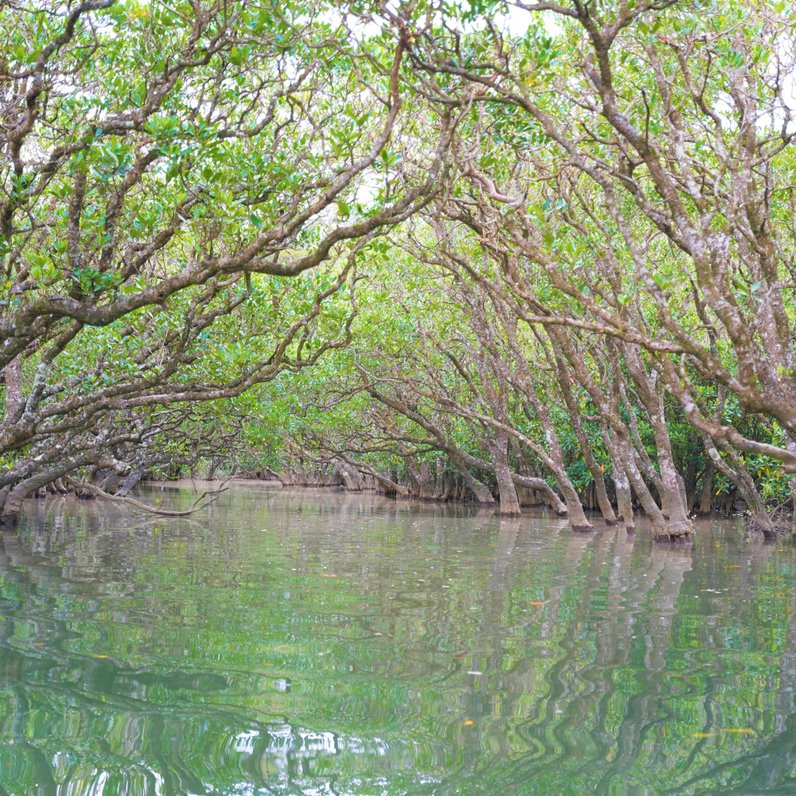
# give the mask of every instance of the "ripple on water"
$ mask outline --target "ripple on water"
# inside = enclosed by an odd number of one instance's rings
[[[641,529],[635,542],[616,530],[573,536],[560,521],[537,517],[508,522],[480,512],[329,493],[268,493],[240,488],[222,496],[200,519],[155,521],[120,510],[55,501],[33,503],[19,535],[6,535],[0,553],[0,785],[8,793],[131,794],[431,794],[690,793],[787,791],[793,782],[794,688],[796,677],[792,551],[741,544],[732,525],[701,528],[692,550],[654,548]]]

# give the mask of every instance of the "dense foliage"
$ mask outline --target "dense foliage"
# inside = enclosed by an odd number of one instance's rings
[[[23,498],[51,485],[64,490],[89,481],[109,492],[124,493],[146,472],[173,474],[200,466],[338,479],[353,489],[369,483],[392,494],[498,502],[503,513],[517,514],[523,502],[545,501],[577,529],[591,528],[588,508],[632,528],[640,507],[659,538],[689,536],[693,511],[746,509],[763,534],[776,533],[776,510],[790,501],[796,464],[796,383],[794,339],[794,12],[784,3],[673,1],[367,4],[139,3],[90,0],[7,9],[3,15],[1,227],[5,293],[0,315],[7,412],[0,430],[2,514],[13,519]]]

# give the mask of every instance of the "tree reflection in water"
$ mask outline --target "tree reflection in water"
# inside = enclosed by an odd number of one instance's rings
[[[18,534],[5,535],[0,553],[0,786],[7,793],[109,794],[258,793],[619,793],[785,792],[794,785],[796,649],[792,549],[747,543],[731,523],[702,525],[694,548],[652,546],[641,528],[635,539],[614,528],[577,536],[562,521],[541,516],[505,520],[488,513],[333,493],[273,493],[238,487],[199,517],[167,521],[144,518],[99,502],[33,501]],[[168,501],[190,500],[190,494],[173,493]]]

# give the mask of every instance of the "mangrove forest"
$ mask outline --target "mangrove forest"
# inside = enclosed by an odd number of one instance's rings
[[[0,0],[0,796],[635,796],[796,793],[796,6],[778,0]]]
[[[569,1],[553,2],[260,3],[79,1],[3,4],[0,62],[0,250],[3,285],[0,321],[5,410],[0,433],[2,522],[13,526],[26,498],[50,492],[125,498],[142,479],[243,473],[295,483],[337,484],[391,495],[494,505],[502,515],[519,515],[525,505],[546,505],[577,531],[590,531],[597,521],[634,530],[641,516],[657,540],[689,539],[695,514],[743,514],[750,532],[772,538],[792,528],[796,450],[794,150],[794,11],[784,2]]]

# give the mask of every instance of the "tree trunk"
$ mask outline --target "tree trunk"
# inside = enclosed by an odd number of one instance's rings
[[[618,518],[624,525],[627,532],[631,533],[635,531],[635,522],[632,501],[632,494],[630,482],[623,462],[618,442],[615,435],[609,431],[606,423],[601,421],[601,432],[607,449],[612,461],[612,470],[617,504]]]
[[[495,500],[491,492],[487,486],[473,476],[463,461],[448,452],[448,458],[459,473],[468,489],[472,492],[477,502],[486,505],[493,505]]]
[[[511,471],[508,462],[508,438],[506,433],[500,430],[496,430],[494,439],[491,448],[494,472],[498,485],[501,515],[516,516],[521,514],[519,502]]]
[[[351,467],[345,462],[339,459],[336,463],[337,469],[343,482],[344,488],[348,491],[362,491],[363,485],[361,475],[355,469]]]
[[[409,497],[409,492],[408,488],[398,483],[392,479],[372,469],[371,471],[372,476],[378,484],[380,484],[385,495],[392,497]]]
[[[595,493],[597,505],[606,524],[610,526],[617,524],[618,519],[608,496],[605,483],[603,472],[599,470],[599,477],[594,480]]]
[[[559,489],[561,490],[567,509],[567,515],[568,523],[574,531],[584,532],[593,531],[593,526],[586,516],[579,496],[571,481],[564,470],[561,474],[555,474]]]
[[[59,472],[53,476],[50,470],[30,477],[13,486],[6,495],[0,513],[0,525],[14,526],[17,524],[24,500],[42,487],[50,483],[55,478],[65,473]]]
[[[690,521],[686,524],[674,525],[663,513],[655,501],[635,462],[631,443],[629,439],[623,440],[619,439],[618,444],[620,452],[623,456],[623,465],[631,485],[651,525],[654,541],[670,541],[690,539],[692,532],[692,527]]]
[[[592,531],[593,527],[584,512],[581,500],[564,467],[563,454],[558,437],[549,412],[534,395],[534,406],[537,416],[543,427],[547,443],[549,459],[546,463],[549,467],[566,504],[568,522],[574,531]]]
[[[144,468],[139,466],[133,470],[121,484],[116,494],[121,497],[127,496],[130,492],[141,480],[144,474]]]
[[[717,469],[729,478],[736,487],[747,505],[750,516],[749,528],[753,531],[761,532],[766,539],[775,539],[778,534],[758,489],[752,478],[746,470],[733,449],[724,448],[729,457],[730,461],[726,461],[721,457],[717,446],[722,443],[716,443],[708,434],[703,434],[703,440],[707,453]]]
[[[549,485],[541,478],[530,476],[525,476],[513,473],[512,478],[515,485],[531,489],[539,493],[548,504],[560,517],[567,517],[567,509],[566,505]]]
[[[629,480],[624,468],[621,462],[615,462],[613,471],[619,520],[624,524],[626,531],[631,532],[635,532],[635,522],[632,501],[632,493]]]
[[[796,473],[790,478],[791,500],[791,533],[794,538],[796,538]],[[792,453],[796,454],[796,440],[788,433],[786,448]]]
[[[115,493],[120,485],[121,479],[121,475],[112,469],[108,468],[109,469],[99,472],[101,477],[96,480],[96,485],[105,492]]]
[[[693,529],[693,525],[688,515],[684,484],[682,479],[677,471],[665,418],[662,398],[656,394],[654,406],[648,407],[648,416],[653,429],[660,474],[657,485],[659,492],[662,512],[673,529]]]
[[[669,520],[669,537],[690,536],[693,532],[693,524],[689,517],[684,485],[675,465],[671,441],[666,423],[665,404],[656,371],[648,372],[643,363],[639,351],[635,346],[622,345],[626,364],[636,386],[638,396],[651,425],[656,445],[656,456],[660,473],[658,477],[651,477],[659,491],[662,513]],[[633,421],[633,413],[623,386],[620,385],[621,394]],[[639,444],[640,455],[644,455],[643,446]]]
[[[710,514],[712,510],[713,494],[713,483],[715,471],[715,466],[712,460],[708,458],[703,476],[702,486],[699,505],[699,513],[705,515]]]
[[[21,407],[23,403],[22,388],[22,364],[20,359],[17,355],[4,369],[5,395],[5,416],[8,421]]]
[[[526,382],[524,391],[527,401],[525,412],[529,419],[535,417],[542,427],[547,445],[546,450],[536,452],[553,475],[566,504],[569,524],[575,531],[589,531],[594,529],[584,512],[581,500],[565,469],[563,452],[549,405],[540,398],[536,391],[536,385],[529,376],[530,372],[526,367]]]

